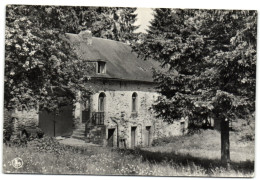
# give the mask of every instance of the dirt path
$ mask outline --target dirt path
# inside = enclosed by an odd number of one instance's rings
[[[83,147],[96,146],[96,147],[100,146],[100,145],[89,143],[87,143],[83,140],[81,140],[73,138],[68,138],[59,140],[58,139],[59,143],[71,146]]]

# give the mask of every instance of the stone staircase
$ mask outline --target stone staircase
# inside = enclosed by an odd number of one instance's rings
[[[85,129],[85,124],[84,123],[80,125],[73,131],[73,132],[71,136],[73,138],[81,140],[85,140],[86,138],[85,134],[86,136]]]

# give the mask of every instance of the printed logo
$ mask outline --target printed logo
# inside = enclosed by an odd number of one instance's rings
[[[23,166],[23,162],[21,158],[16,158],[12,160],[12,165],[13,167],[19,169],[17,168],[21,168]]]

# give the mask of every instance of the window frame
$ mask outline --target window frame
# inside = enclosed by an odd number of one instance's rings
[[[135,91],[132,95],[131,100],[132,105],[131,108],[131,112],[133,113],[137,113],[138,111],[138,106],[137,108],[138,104],[138,95]]]
[[[104,61],[97,61],[97,65],[96,72],[98,74],[106,74],[106,62]]]
[[[106,96],[104,92],[100,92],[102,93],[99,93],[98,100],[98,112],[105,112],[105,105],[106,101],[105,103],[106,99]],[[101,103],[101,97],[102,99],[102,104]],[[101,104],[102,106],[101,108]]]

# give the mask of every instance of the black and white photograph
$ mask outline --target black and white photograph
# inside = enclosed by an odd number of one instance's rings
[[[3,51],[4,63],[2,68],[3,74],[2,125],[2,173],[7,174],[69,175],[100,176],[191,177],[255,177],[255,136],[256,106],[257,29],[258,13],[257,9],[231,9],[165,7],[139,7],[76,5],[65,5],[61,0],[59,5],[35,4],[5,4],[4,31]]]

